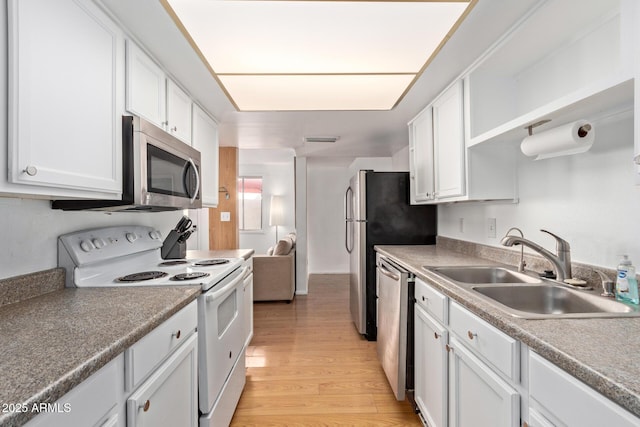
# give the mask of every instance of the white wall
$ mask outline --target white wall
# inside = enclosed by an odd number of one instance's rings
[[[403,148],[395,153],[391,158],[392,164],[392,169],[395,171],[409,171],[410,166],[409,153],[409,147],[408,145]]]
[[[621,254],[629,254],[635,265],[640,265],[640,186],[634,185],[633,144],[633,121],[628,117],[614,122],[596,122],[596,142],[588,153],[545,160],[533,161],[521,155],[519,159],[518,172],[520,202],[516,204],[478,203],[441,205],[438,214],[438,230],[440,235],[496,246],[509,227],[515,226],[520,227],[527,238],[541,244],[552,251],[555,247],[553,239],[538,230],[545,228],[570,242],[573,261],[615,269]],[[487,238],[486,223],[488,218],[497,218],[497,238]],[[460,232],[459,218],[464,218],[464,231]]]
[[[307,222],[308,244],[308,274],[337,273],[349,273],[349,258],[344,246],[344,194],[351,176],[348,167],[308,161],[307,168]]]
[[[327,158],[319,159],[312,158],[307,160],[307,204],[308,242],[308,274],[349,273],[349,258],[344,246],[344,195],[349,183],[350,178],[362,169],[370,169],[378,171],[392,171],[392,163],[390,158],[357,158],[352,161],[341,159],[331,159]]]
[[[0,198],[0,218],[2,218],[2,226],[0,252],[0,279],[57,267],[57,237],[62,234],[85,229],[121,225],[144,225],[156,227],[162,232],[164,238],[182,216],[182,211],[151,213],[118,213],[108,214],[100,212],[68,212],[50,209],[50,201],[9,198]]]
[[[277,195],[284,196],[285,210],[285,225],[278,227],[278,239],[284,236],[289,232],[295,230],[295,199],[294,154],[292,150],[239,150],[239,176],[259,176],[263,178],[263,193],[262,218],[263,230],[256,232],[240,232],[239,244],[241,248],[249,248],[254,249],[256,253],[263,254],[267,252],[268,248],[276,244],[276,226],[269,226],[270,201],[271,195]]]

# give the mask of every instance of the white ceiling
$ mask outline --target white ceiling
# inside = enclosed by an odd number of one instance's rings
[[[467,67],[538,0],[480,0],[453,36],[398,105],[391,111],[328,111],[306,112],[238,112],[227,98],[198,56],[192,49],[158,0],[99,0],[129,31],[199,103],[214,115],[219,123],[221,145],[250,149],[290,148],[295,150],[297,156],[320,157],[388,157],[408,144],[407,122],[423,108],[443,89]],[[341,136],[337,143],[331,144],[324,143],[304,144],[303,136]]]

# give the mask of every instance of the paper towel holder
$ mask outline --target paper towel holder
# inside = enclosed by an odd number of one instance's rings
[[[528,135],[531,136],[533,135],[533,129],[537,127],[547,123],[551,121],[551,119],[544,119],[527,126],[524,127],[524,129],[528,130]]]

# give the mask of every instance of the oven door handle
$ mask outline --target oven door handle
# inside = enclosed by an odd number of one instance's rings
[[[229,290],[235,287],[244,280],[246,272],[249,268],[248,266],[245,266],[241,272],[241,273],[236,276],[233,280],[219,289],[215,289],[205,294],[205,300],[207,303],[211,302],[222,294],[226,293]]]

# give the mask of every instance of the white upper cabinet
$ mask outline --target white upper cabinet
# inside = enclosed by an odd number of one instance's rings
[[[411,204],[432,203],[477,200],[516,200],[516,162],[514,146],[494,144],[467,148],[467,144],[469,105],[466,88],[468,84],[467,80],[458,80],[446,90],[409,123],[410,146]]]
[[[192,99],[178,85],[168,78],[162,68],[155,63],[150,57],[131,41],[127,39],[126,86],[126,107],[129,112],[144,118],[186,143],[191,144],[192,110]]]
[[[166,124],[166,79],[163,70],[150,58],[131,41],[127,39],[126,48],[126,68],[127,72],[126,91],[126,107],[128,111],[149,121],[164,129]]]
[[[463,112],[462,81],[458,81],[441,95],[433,104],[433,132],[435,167],[435,190],[437,198],[442,199],[450,197],[461,196],[465,194],[465,153],[464,130]]]
[[[203,207],[217,207],[218,203],[219,189],[219,181],[218,130],[217,123],[201,108],[197,105],[193,103],[193,131],[192,146],[201,153],[202,177],[202,203]]]
[[[433,134],[433,127],[432,108],[429,107],[417,116],[413,121],[409,123],[410,147],[410,187],[411,203],[422,202],[433,200],[435,188],[434,179]]]
[[[192,102],[189,96],[172,81],[167,78],[167,103],[166,114],[167,129],[171,134],[188,143],[192,142]]]
[[[35,197],[52,198],[62,197],[119,198],[122,190],[122,139],[121,116],[124,111],[124,38],[122,32],[93,2],[86,0],[9,0],[8,5],[8,131],[7,163],[2,162],[2,169],[8,165],[8,182],[0,179],[0,192],[19,193]]]

